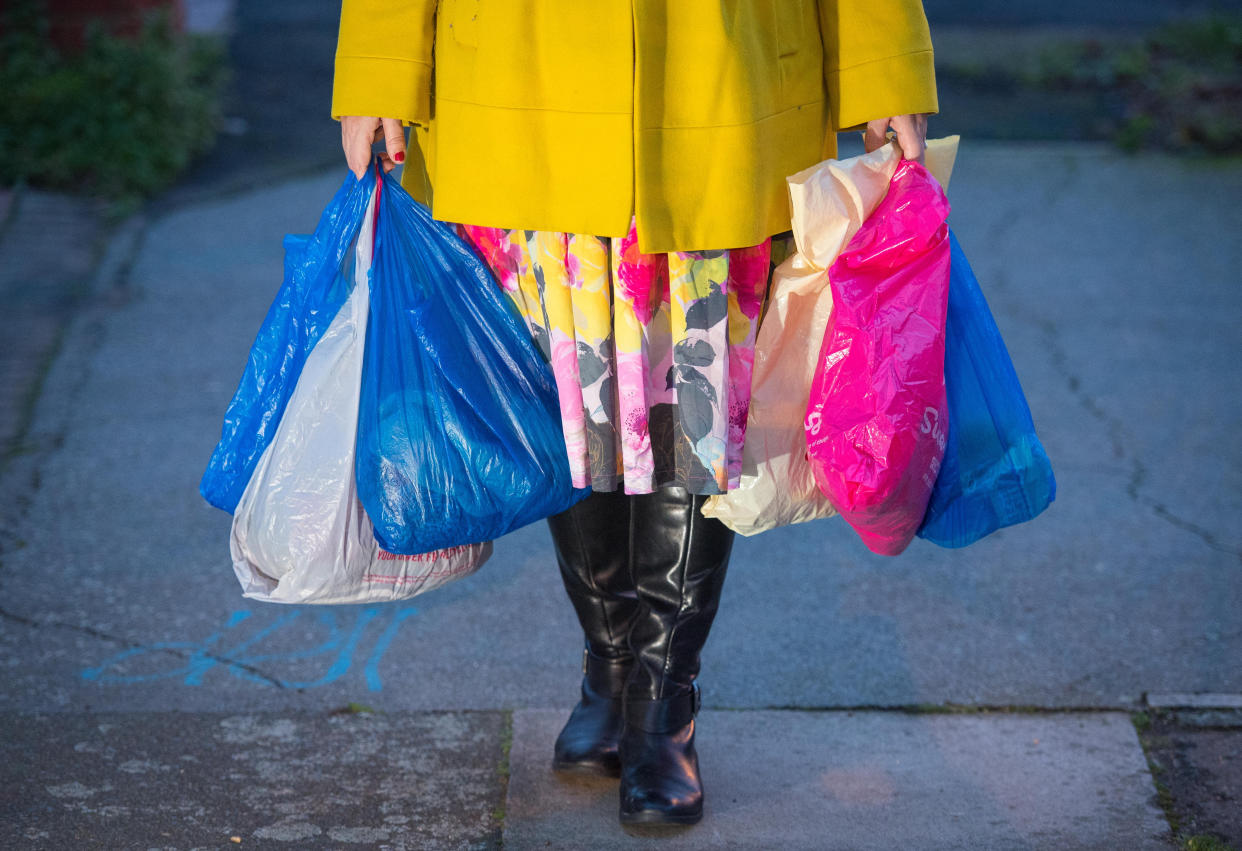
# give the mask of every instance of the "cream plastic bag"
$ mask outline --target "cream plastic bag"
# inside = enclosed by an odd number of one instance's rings
[[[739,487],[726,494],[709,497],[701,513],[719,519],[739,534],[752,535],[777,527],[832,516],[836,513],[815,484],[807,454],[804,420],[810,388],[832,306],[827,270],[884,196],[901,154],[891,143],[871,153],[843,160],[828,160],[788,178],[792,213],[792,230],[798,250],[774,271],[766,312],[756,338],[752,388]],[[958,136],[928,142],[926,162],[929,171],[947,188],[957,150]]]
[[[455,547],[419,555],[396,555],[380,549],[356,491],[354,465],[358,407],[366,335],[375,201],[373,196],[358,238],[353,291],[308,357],[272,441],[263,454],[235,510],[230,545],[234,568],[246,597],[272,602],[333,604],[397,600],[419,594],[475,571],[491,554],[491,542]]]

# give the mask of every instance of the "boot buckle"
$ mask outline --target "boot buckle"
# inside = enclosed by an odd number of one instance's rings
[[[656,699],[648,698],[626,698],[624,711],[626,723],[635,728],[652,734],[669,734],[681,729],[691,722],[698,713],[701,700],[699,689],[696,682],[688,692],[684,691],[674,696]]]

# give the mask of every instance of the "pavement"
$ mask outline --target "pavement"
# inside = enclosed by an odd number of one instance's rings
[[[66,324],[81,304],[107,243],[109,229],[100,205],[62,194],[25,188],[21,191],[0,190],[0,258],[0,298],[9,327],[21,331],[7,336],[0,360],[0,467],[9,455],[22,450],[17,441],[27,431],[41,381],[50,359],[60,345]],[[54,234],[56,251],[30,251],[29,245],[51,246]]]
[[[953,552],[918,541],[896,560],[871,555],[839,519],[738,539],[717,622],[704,654],[699,742],[708,801],[702,825],[653,835],[617,825],[615,782],[562,780],[549,771],[551,741],[577,695],[580,638],[540,524],[507,535],[481,572],[404,604],[285,608],[243,600],[228,561],[228,516],[202,503],[196,488],[255,331],[281,280],[281,236],[310,230],[345,169],[290,155],[252,172],[227,161],[109,232],[77,273],[81,288],[41,366],[15,370],[34,389],[0,478],[0,848],[804,848],[1169,849],[1190,831],[1169,790],[1188,758],[1205,797],[1237,775],[1242,679],[1242,473],[1239,293],[1242,163],[1121,155],[1099,144],[991,142],[965,139],[950,190],[953,227],[972,262],[1013,357],[1059,481],[1059,499],[1041,518]],[[0,232],[0,270],[18,270],[4,296],[49,285],[42,271],[74,257],[40,233],[24,192]],[[1195,761],[1160,725],[1202,724],[1220,764]],[[1242,828],[1204,808],[1203,826],[1242,848]]]
[[[1100,146],[965,144],[950,191],[955,229],[976,269],[1013,356],[1060,483],[1059,499],[1041,518],[956,552],[919,542],[897,560],[870,555],[840,521],[821,521],[738,542],[720,613],[704,657],[701,744],[710,804],[705,825],[667,840],[668,847],[1166,848],[1170,833],[1130,715],[1153,693],[1242,693],[1240,447],[1230,436],[1240,418],[1238,245],[1219,236],[1237,230],[1242,167],[1118,155]],[[610,785],[562,785],[548,769],[550,739],[576,692],[579,641],[543,528],[532,525],[498,541],[495,559],[476,575],[404,604],[327,608],[266,606],[242,600],[227,557],[228,517],[201,502],[195,489],[254,332],[281,279],[281,235],[307,230],[343,175],[339,170],[177,210],[120,228],[42,386],[26,445],[3,474],[6,509],[0,620],[6,772],[2,808],[23,847],[219,847],[237,835],[247,847],[623,847],[642,842],[615,825]]]

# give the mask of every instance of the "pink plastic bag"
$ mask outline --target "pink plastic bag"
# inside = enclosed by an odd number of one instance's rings
[[[906,160],[895,171],[885,197],[828,271],[834,307],[824,338],[810,394],[805,424],[812,469],[818,486],[874,553],[896,556],[906,548],[922,521],[943,456],[948,422],[944,374],[945,328],[950,262],[946,220],[950,209],[942,188],[922,165]]]

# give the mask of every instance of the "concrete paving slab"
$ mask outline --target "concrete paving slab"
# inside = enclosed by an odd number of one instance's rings
[[[704,820],[699,826],[663,832],[659,845],[668,849],[810,849],[905,848],[932,849],[1168,849],[1168,834],[1135,732],[1127,716],[1117,713],[923,715],[885,712],[706,712],[701,714],[698,742],[706,795]],[[526,709],[515,713],[504,834],[505,849],[564,848],[618,849],[651,846],[650,831],[625,833],[617,822],[618,793],[616,781],[562,779],[549,769],[552,745],[566,712]]]
[[[498,847],[498,828],[494,813],[503,792],[497,769],[506,719],[503,713],[343,714],[242,714],[132,713],[128,714],[0,715],[0,820],[6,825],[0,847],[40,849],[140,849],[298,848],[477,849]]]

